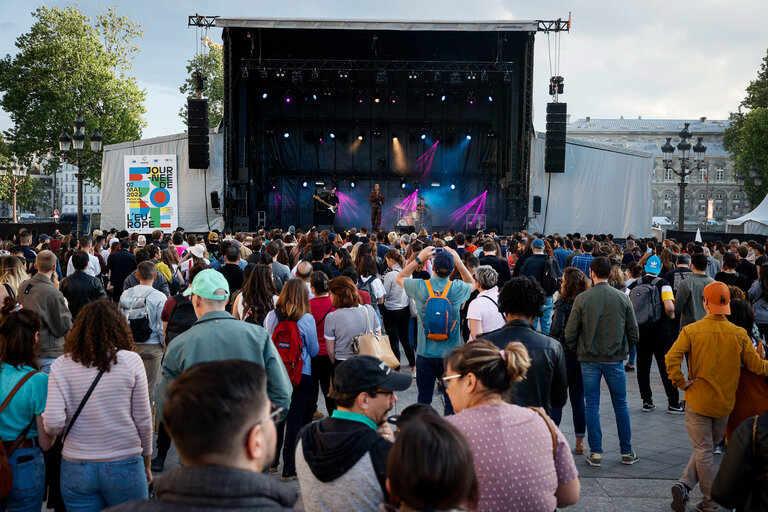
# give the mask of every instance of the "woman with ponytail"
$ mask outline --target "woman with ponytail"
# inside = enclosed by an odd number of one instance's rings
[[[479,477],[480,493],[477,511],[550,511],[576,504],[580,494],[578,475],[569,446],[564,436],[542,410],[516,406],[506,401],[511,395],[513,384],[524,379],[531,364],[525,345],[513,341],[502,350],[492,343],[482,339],[457,347],[446,360],[446,370],[442,382],[457,414],[446,418],[460,430],[468,440],[473,452],[475,469]]]
[[[383,284],[385,292],[385,300],[381,308],[381,312],[385,329],[389,337],[391,348],[399,361],[400,354],[399,345],[403,347],[411,372],[415,372],[415,357],[413,348],[410,342],[409,331],[410,309],[410,300],[406,294],[404,288],[397,284],[396,277],[405,266],[405,260],[398,250],[392,249],[386,253],[385,258],[387,266],[390,270],[383,276]]]

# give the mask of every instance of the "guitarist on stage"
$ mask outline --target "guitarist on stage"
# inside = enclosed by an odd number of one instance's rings
[[[375,184],[374,189],[369,195],[369,199],[371,206],[371,214],[372,232],[379,232],[382,214],[382,207],[384,201],[384,197],[380,190],[379,184]]]
[[[339,198],[336,194],[336,189],[332,188],[329,193],[326,199],[327,205],[334,208],[333,212],[334,214],[338,212],[338,206],[340,202]]]

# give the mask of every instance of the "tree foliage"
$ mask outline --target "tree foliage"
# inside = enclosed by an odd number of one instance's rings
[[[136,40],[143,35],[141,27],[128,16],[120,16],[114,8],[108,9],[93,20],[75,7],[43,7],[33,12],[35,21],[29,31],[16,39],[18,54],[0,59],[0,106],[9,113],[14,126],[4,132],[11,150],[28,166],[35,157],[44,158],[44,172],[50,173],[60,165],[57,139],[64,129],[72,136],[72,121],[80,113],[87,123],[85,129],[88,138],[95,129],[101,132],[105,145],[139,139],[145,122],[142,118],[146,93],[137,86],[136,79],[129,74],[134,57],[138,50]],[[82,168],[88,181],[99,186],[101,178],[101,158],[91,154],[87,140],[82,160],[91,162]]]
[[[43,182],[39,179],[28,175],[17,184],[17,206],[19,214],[24,210],[31,211],[35,211],[46,206],[49,201],[49,197]],[[10,158],[12,154],[10,147],[5,143],[4,139],[0,136],[0,167],[4,168],[8,170],[6,176],[0,178],[0,200],[10,203],[12,201],[13,189],[12,181],[13,177],[10,171]]]
[[[187,97],[196,97],[195,82],[191,75],[196,71],[202,71],[206,78],[201,96],[208,99],[209,125],[212,128],[216,127],[222,119],[223,113],[223,52],[219,47],[211,45],[207,52],[200,53],[188,60],[187,68],[188,76],[180,88],[180,92]],[[187,107],[185,103],[178,114],[187,123]]]
[[[732,123],[726,130],[724,136],[724,148],[730,153],[735,172],[744,178],[744,188],[751,204],[755,206],[760,203],[768,191],[768,51],[762,62],[757,78],[750,83],[746,90],[746,95],[740,104],[738,111],[731,114]],[[762,176],[763,184],[757,187],[749,174],[749,169],[753,164]]]

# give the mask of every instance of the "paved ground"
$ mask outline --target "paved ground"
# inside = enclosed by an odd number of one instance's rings
[[[601,395],[601,419],[603,434],[603,460],[601,469],[588,466],[582,456],[575,456],[582,487],[581,498],[577,505],[566,510],[573,511],[595,512],[622,511],[670,511],[670,487],[681,474],[692,451],[685,429],[684,415],[671,415],[666,412],[666,399],[658,372],[654,365],[651,380],[657,410],[645,414],[641,409],[642,403],[638,389],[635,373],[628,373],[627,384],[631,423],[633,448],[641,459],[632,466],[621,465],[616,424],[607,388],[603,383]],[[566,405],[560,427],[573,447],[575,442],[570,406]],[[416,381],[407,391],[398,394],[399,400],[394,409],[393,414],[416,401]],[[173,448],[166,463],[166,470],[179,464]],[[701,496],[698,487],[691,494],[690,511]],[[436,396],[432,406],[442,412],[443,407]],[[715,461],[719,464],[721,456],[715,455]],[[298,487],[296,482],[284,484]],[[324,412],[324,403],[320,400],[321,407]]]

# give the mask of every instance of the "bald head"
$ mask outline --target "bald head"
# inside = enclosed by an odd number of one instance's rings
[[[308,282],[313,271],[313,267],[311,263],[307,261],[301,261],[298,266],[296,272],[297,277]]]

